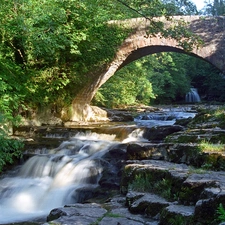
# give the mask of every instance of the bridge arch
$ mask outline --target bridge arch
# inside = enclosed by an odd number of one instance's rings
[[[122,68],[132,62],[148,55],[164,52],[172,52],[184,54],[198,58],[199,58],[211,64],[211,62],[210,62],[198,55],[192,52],[187,52],[180,48],[169,46],[163,45],[165,46],[159,45],[150,45],[152,46],[148,46],[141,48],[139,48],[131,53],[118,68],[118,70]]]
[[[84,87],[75,97],[73,101],[73,113],[72,120],[75,121],[85,120],[90,121],[95,120],[93,110],[90,106],[90,103],[97,91],[104,83],[120,69],[131,62],[147,55],[162,52],[176,52],[188,54],[202,59],[212,64],[224,73],[225,73],[225,17],[211,17],[189,16],[175,16],[174,20],[185,20],[188,24],[188,28],[202,39],[204,43],[200,48],[195,48],[190,52],[186,52],[181,48],[176,40],[171,38],[162,38],[160,34],[153,37],[146,36],[150,22],[144,18],[138,18],[122,21],[113,21],[110,23],[116,23],[128,26],[134,30],[134,32],[128,36],[118,50],[113,61],[109,64],[103,72],[95,76],[93,80]]]

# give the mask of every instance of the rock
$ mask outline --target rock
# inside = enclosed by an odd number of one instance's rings
[[[167,156],[167,149],[168,149],[170,145],[168,144],[164,144],[146,143],[132,143],[127,146],[127,158],[130,160],[136,160],[151,159],[162,160],[166,160]]]
[[[126,218],[130,221],[137,222],[147,225],[157,225],[158,223],[158,221],[142,215],[138,214],[134,214],[129,211],[128,208],[127,208],[121,207],[123,208],[117,208],[112,210],[111,213],[117,215],[117,214],[121,215]]]
[[[195,205],[195,204],[198,200],[202,194],[205,188],[210,187],[215,187],[218,185],[216,180],[215,177],[211,176],[211,174],[206,172],[203,176],[203,174],[192,174],[183,182],[179,196],[179,201],[186,205]]]
[[[175,125],[186,126],[194,119],[191,117],[188,118],[177,119],[177,121],[176,119]]]
[[[59,218],[62,216],[67,216],[68,215],[67,212],[59,208],[58,208],[51,210],[51,211],[47,218],[47,221],[51,221]]]
[[[130,225],[142,225],[145,224],[137,221],[130,220],[126,218],[120,217],[121,218],[108,217],[104,217],[101,221],[101,222],[97,224],[102,225],[125,225],[123,224]]]
[[[99,188],[95,185],[90,185],[87,187],[81,187],[75,190],[71,197],[73,198],[73,202],[79,203],[83,203],[87,200],[94,197],[99,194],[98,192]]]
[[[211,143],[217,144],[220,143],[225,143],[225,131],[224,129],[216,128],[205,129],[201,128],[194,128],[196,129],[191,129],[183,130],[169,134],[166,139],[167,142],[174,143],[194,143],[196,144],[206,140]]]
[[[82,224],[83,225],[88,225],[92,223],[96,222],[97,219],[102,217],[107,211],[108,210],[103,209],[100,205],[92,203],[93,204],[82,204],[76,203],[78,204],[66,205],[65,207],[61,208],[53,209],[48,216],[47,219],[48,222],[53,221],[57,224],[78,225]],[[50,223],[45,223],[48,224],[52,224]]]
[[[208,224],[215,219],[215,215],[217,214],[217,210],[220,204],[225,205],[225,192],[224,188],[220,187],[219,190],[216,188],[212,188],[211,192],[209,196],[210,198],[201,199],[196,203],[195,208],[195,220],[200,222],[203,224]]]
[[[101,163],[104,169],[101,177],[99,181],[99,183],[102,188],[106,188],[111,189],[109,190],[115,189],[119,190],[122,173],[122,168],[123,170],[124,163],[123,163],[126,158],[126,151],[125,153],[126,145],[117,145],[113,147],[107,152],[102,156],[102,160]]]
[[[125,122],[128,121],[133,121],[134,119],[133,115],[132,114],[134,113],[127,111],[129,110],[116,110],[110,109],[112,110],[106,109],[107,113],[107,115],[110,121],[116,122],[121,121]]]
[[[129,208],[130,212],[135,213],[144,214],[151,217],[155,217],[157,214],[161,213],[162,209],[171,204],[163,198],[158,196],[158,195],[147,193],[142,194],[138,193],[137,192],[135,197],[135,192],[134,192],[130,195],[128,192],[127,197],[127,202],[129,202]]]
[[[216,214],[216,205],[214,199],[215,198],[209,198],[211,199],[206,199],[200,200],[196,203],[195,208],[195,221],[197,221],[201,223],[202,224],[208,224],[212,221],[213,221]]]
[[[170,206],[166,207],[160,215],[160,220],[159,225],[178,224],[184,224],[193,225],[197,223],[193,223],[194,209],[195,208],[190,206],[174,205],[168,205]]]
[[[51,211],[49,217],[52,213],[54,220],[48,222],[43,224],[44,225],[56,224],[59,225],[89,225],[93,224],[104,225],[117,225],[121,224],[122,225],[126,224],[133,225],[158,225],[158,221],[150,218],[147,218],[141,215],[135,215],[129,212],[127,207],[125,207],[125,197],[120,195],[116,195],[109,199],[101,206],[98,204],[76,204],[68,205],[63,208],[55,209]],[[103,208],[108,208],[108,212],[106,209]]]
[[[225,204],[225,182],[224,178],[225,174],[223,171],[219,172],[213,171],[206,171],[190,168],[183,164],[176,164],[163,161],[149,160],[144,160],[140,161],[128,161],[129,164],[125,166],[121,184],[121,193],[127,193],[127,201],[129,204],[129,209],[134,213],[145,213],[152,217],[155,212],[151,215],[151,210],[147,211],[151,201],[150,197],[146,198],[144,193],[136,195],[129,190],[135,190],[139,185],[151,187],[151,192],[162,196],[166,196],[170,206],[175,204],[171,201],[177,200],[180,205],[195,207],[193,218],[189,224],[207,224],[214,219],[217,209],[220,203]],[[178,215],[177,218],[183,220],[183,216]],[[158,214],[162,210],[158,207]],[[154,206],[153,209],[157,209],[157,206]],[[166,222],[162,224],[167,224]]]
[[[130,184],[131,186],[134,181],[140,182],[144,182],[143,186],[147,184],[152,187],[151,188],[155,187],[157,191],[160,191],[158,186],[156,185],[160,185],[161,182],[171,180],[174,185],[172,186],[174,187],[167,185],[166,187],[162,187],[161,186],[162,190],[169,191],[168,188],[172,188],[175,193],[177,191],[176,190],[180,188],[180,186],[183,182],[188,176],[188,168],[186,165],[182,164],[177,164],[163,161],[155,160],[144,160],[140,161],[136,160],[133,161],[127,161],[128,165],[125,166],[124,169],[122,178],[121,183],[121,191],[123,194],[127,194],[129,186]]]
[[[167,136],[173,133],[175,133],[183,130],[185,129],[181,126],[177,125],[172,125],[170,126],[162,126],[149,128],[145,128],[143,135],[144,138],[150,141],[159,142],[163,141],[166,137]]]

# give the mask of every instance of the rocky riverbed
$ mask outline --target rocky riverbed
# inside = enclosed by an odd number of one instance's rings
[[[106,166],[99,182],[99,187],[95,189],[81,189],[80,191],[84,197],[80,199],[78,203],[65,205],[64,207],[53,209],[46,218],[42,218],[32,222],[17,223],[17,224],[72,225],[107,225],[123,224],[136,225],[168,225],[173,224],[192,225],[196,224],[201,225],[206,224],[213,225],[221,222],[217,213],[219,206],[225,205],[225,114],[223,109],[219,111],[214,115],[210,109],[199,109],[195,107],[198,113],[194,119],[190,118],[177,120],[175,124],[157,127],[148,127],[143,129],[143,136],[147,142],[128,142],[111,149],[103,158],[107,165],[114,165],[110,167]],[[41,147],[43,139],[44,133],[51,133],[51,128],[47,127],[37,128],[32,127],[26,132],[31,134],[27,142],[26,149],[28,149],[24,157],[28,158],[33,155],[32,150],[36,148],[36,142]],[[59,140],[55,141],[45,138],[45,146],[55,148],[59,145]],[[67,128],[66,135],[71,135],[79,131],[88,129],[83,127]],[[104,126],[94,126],[94,128],[89,125],[89,129],[101,133],[103,129],[106,130]],[[22,129],[16,131],[17,136],[22,134]],[[122,136],[125,134],[117,131],[117,136]],[[61,128],[54,129],[54,131],[62,132]],[[118,121],[119,115],[117,111],[116,117]],[[39,138],[34,141],[34,136]]]

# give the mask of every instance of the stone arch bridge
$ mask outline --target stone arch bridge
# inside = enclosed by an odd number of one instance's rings
[[[190,16],[176,16],[172,18],[175,21],[183,21],[187,22],[187,26],[192,32],[200,37],[203,41],[203,45],[199,48],[195,48],[190,52],[186,52],[180,47],[175,39],[169,38],[162,38],[157,35],[153,37],[147,37],[146,34],[150,25],[150,21],[145,18],[138,18],[121,21],[110,21],[109,24],[115,23],[119,25],[123,25],[132,28],[133,32],[128,36],[118,50],[113,60],[106,68],[103,72],[95,75],[94,79],[83,88],[73,100],[73,111],[71,121],[94,121],[99,120],[98,115],[100,111],[96,112],[96,108],[90,106],[90,103],[97,91],[110,77],[114,75],[116,71],[133,61],[147,55],[162,52],[178,52],[192,55],[201,58],[206,61],[207,61],[225,73],[225,17],[212,17]],[[165,24],[169,22],[165,20]]]

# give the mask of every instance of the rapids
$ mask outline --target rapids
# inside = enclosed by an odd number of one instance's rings
[[[118,140],[117,136],[118,130],[126,127],[127,124],[109,127],[107,133],[98,134],[93,132],[80,132],[67,140],[62,142],[56,149],[47,149],[41,154],[37,154],[30,158],[21,166],[15,169],[13,173],[5,174],[0,181],[0,224],[5,224],[20,221],[28,221],[33,218],[46,217],[50,211],[54,208],[77,202],[79,197],[76,191],[80,188],[97,188],[103,169],[101,162],[101,157],[113,146],[118,146],[122,143],[139,142],[146,142],[142,135],[143,133],[143,127],[150,127],[158,125],[163,125],[174,124],[177,118],[182,118],[193,117],[196,113],[188,113],[183,110],[177,111],[171,109],[156,113],[144,113],[135,118],[134,123],[127,125],[127,134]]]

